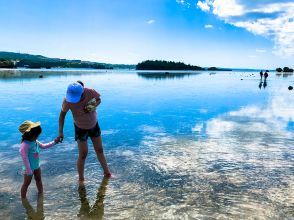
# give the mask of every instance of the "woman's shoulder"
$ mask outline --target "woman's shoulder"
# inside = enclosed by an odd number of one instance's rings
[[[90,93],[88,92],[96,91],[94,89],[85,87],[84,90],[85,93]]]
[[[91,88],[86,88],[85,86],[84,91],[85,95],[87,95],[93,97],[100,96],[100,95],[96,90]]]

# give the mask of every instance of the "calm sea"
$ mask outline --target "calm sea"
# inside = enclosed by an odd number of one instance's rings
[[[0,78],[0,219],[20,219],[42,217],[49,219],[101,219],[195,219],[290,219],[294,217],[294,92],[288,90],[288,86],[294,85],[294,75],[277,75],[272,71],[267,82],[261,81],[258,72],[164,72],[51,70],[47,71],[7,71],[1,70]],[[37,190],[33,181],[28,192],[29,203],[22,204],[19,194],[22,178],[21,172],[22,162],[19,153],[20,134],[17,128],[23,120],[41,121],[43,130],[39,140],[45,142],[50,141],[58,135],[58,118],[62,102],[68,84],[78,80],[83,81],[86,87],[95,88],[101,95],[102,103],[98,110],[98,115],[106,156],[114,176],[108,181],[103,179],[102,172],[91,143],[85,169],[86,177],[85,187],[79,187],[77,182],[76,161],[78,153],[74,138],[72,114],[67,114],[64,132],[65,138],[63,143],[42,152],[40,156],[43,182],[45,192],[43,200],[37,200]]]

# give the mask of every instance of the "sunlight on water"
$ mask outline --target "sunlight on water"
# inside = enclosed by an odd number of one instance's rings
[[[20,219],[36,217],[50,219],[144,219],[149,218],[160,219],[204,219],[208,218],[223,219],[290,219],[294,217],[294,95],[287,88],[294,83],[293,75],[282,76],[271,73],[267,84],[260,83],[259,74],[254,72],[219,72],[212,74],[205,72],[162,73],[150,72],[62,71],[0,71],[0,88],[1,126],[0,137],[0,219]],[[114,175],[109,181],[104,179],[91,144],[85,169],[87,179],[84,185],[78,185],[75,163],[78,153],[73,137],[72,116],[67,116],[65,127],[65,139],[63,143],[53,148],[41,152],[42,175],[45,192],[44,198],[38,198],[35,184],[31,185],[28,194],[28,201],[20,201],[19,192],[22,181],[21,170],[22,162],[18,152],[20,137],[17,129],[22,120],[41,120],[43,131],[40,140],[49,141],[57,135],[58,116],[67,85],[75,80],[82,80],[86,86],[96,89],[102,96],[102,103],[98,110],[99,119],[107,159]]]

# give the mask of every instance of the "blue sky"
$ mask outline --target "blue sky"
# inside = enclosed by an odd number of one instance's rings
[[[53,57],[88,60],[101,62],[134,64],[147,59],[161,59],[179,61],[195,65],[208,66],[262,68],[274,68],[278,66],[293,66],[294,50],[294,2],[290,0],[267,0],[259,1],[237,0],[140,0],[133,1],[129,0],[11,0],[0,0],[0,17],[1,21],[0,38],[0,51],[8,51],[38,54]]]

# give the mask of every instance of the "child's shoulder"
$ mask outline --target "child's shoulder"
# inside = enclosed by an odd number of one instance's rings
[[[24,149],[28,149],[30,146],[30,142],[26,141],[22,141],[20,144],[20,150]]]
[[[33,141],[23,140],[21,143],[21,144],[28,145],[36,144],[37,142],[37,140]]]

